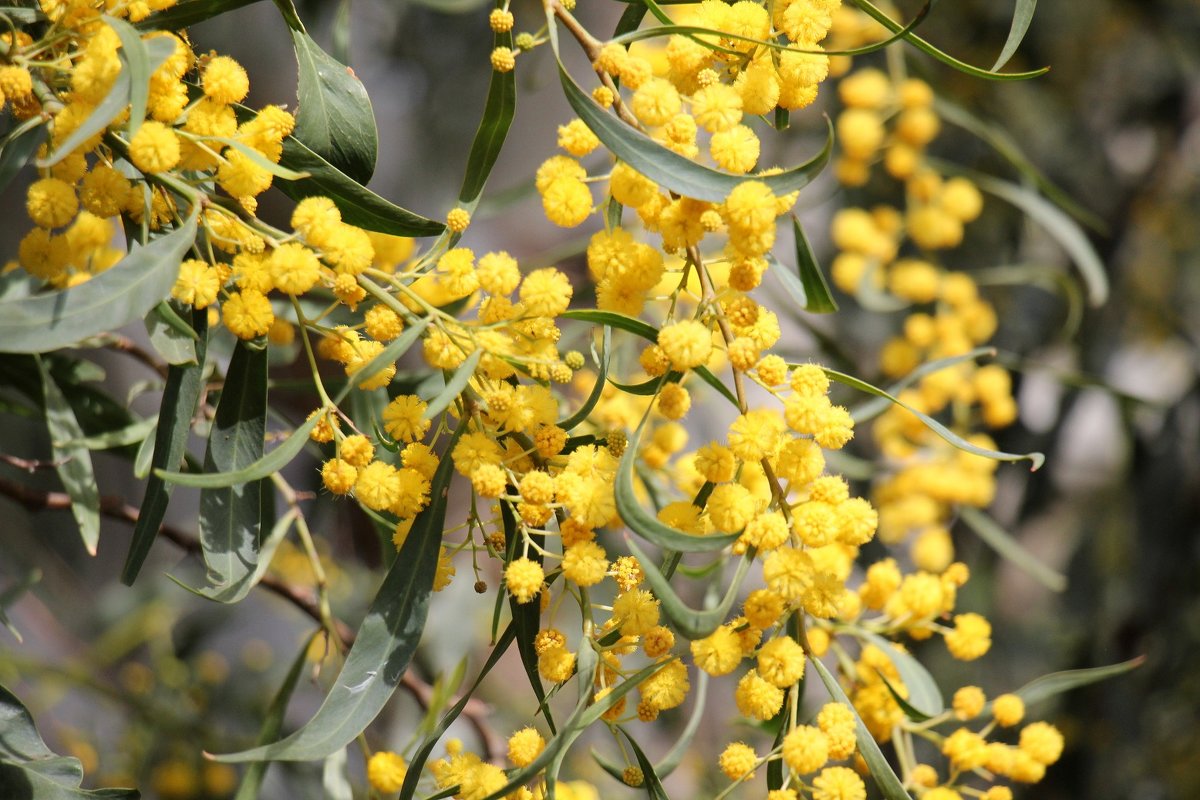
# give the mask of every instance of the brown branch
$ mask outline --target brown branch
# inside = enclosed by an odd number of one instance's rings
[[[65,492],[41,490],[0,476],[0,495],[6,496],[32,511],[67,510],[71,508],[71,497]],[[316,622],[323,623],[316,594],[312,590],[291,584],[275,576],[267,574],[261,577],[258,585],[282,598]],[[486,703],[471,697],[461,712],[476,732],[484,746],[486,760],[499,759],[505,751],[506,743],[486,722],[491,710]],[[140,511],[119,497],[104,494],[100,498],[100,513],[104,516],[131,524],[137,523]],[[407,672],[401,678],[401,686],[410,693],[421,707],[427,711],[433,695],[433,686]],[[194,537],[172,526],[163,524],[157,533],[190,554],[200,552],[202,546]],[[348,649],[355,642],[355,632],[340,619],[332,618],[332,622],[343,645]],[[450,705],[457,703],[461,696],[455,696],[450,699]]]
[[[26,459],[8,454],[0,453],[0,461],[31,474],[39,470],[55,468],[65,463],[68,459],[47,460]]]

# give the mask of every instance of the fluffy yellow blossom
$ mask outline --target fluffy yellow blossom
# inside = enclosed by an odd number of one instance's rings
[[[529,558],[521,557],[509,563],[505,569],[504,576],[507,589],[520,604],[528,603],[540,593],[544,579],[544,574],[542,566]]]
[[[371,787],[377,791],[388,794],[398,792],[402,787],[407,771],[407,766],[403,758],[394,752],[386,751],[378,751],[371,756],[367,764],[367,776]]]
[[[758,757],[753,748],[744,742],[733,742],[728,745],[721,754],[718,760],[718,764],[724,774],[731,780],[752,780],[754,776],[754,770]]]

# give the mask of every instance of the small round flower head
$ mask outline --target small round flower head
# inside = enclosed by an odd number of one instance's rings
[[[754,776],[754,768],[757,762],[758,758],[753,748],[744,742],[733,742],[728,745],[720,755],[718,763],[723,773],[731,780],[752,780]]]
[[[332,459],[324,463],[321,471],[323,483],[327,490],[336,495],[345,495],[353,488],[357,477],[357,469],[352,465],[341,459]]]
[[[563,576],[580,586],[590,586],[600,583],[606,575],[609,565],[604,548],[594,541],[584,541],[566,548],[562,562]]]
[[[978,686],[964,686],[956,691],[952,700],[952,708],[955,714],[956,718],[964,721],[973,719],[981,713],[986,702],[985,693]]]
[[[866,787],[861,777],[853,770],[847,767],[839,766],[825,768],[813,781],[813,800],[866,800]]]
[[[828,759],[828,739],[821,730],[813,726],[801,725],[790,731],[784,738],[782,749],[783,758],[789,768],[802,775],[814,772],[824,766]]]
[[[712,336],[707,326],[695,320],[685,320],[670,324],[661,329],[657,338],[658,345],[670,361],[673,368],[681,371],[701,366],[707,363],[712,351]]]
[[[386,406],[383,413],[384,430],[397,441],[413,442],[423,438],[431,423],[424,416],[427,404],[414,395],[399,395]]]
[[[991,647],[991,625],[986,619],[975,613],[959,614],[954,617],[954,629],[946,633],[944,638],[951,655],[958,659],[966,661],[977,659],[985,654]]]
[[[52,177],[39,180],[31,184],[27,192],[26,209],[33,222],[43,228],[54,228],[66,226],[75,217],[79,204],[74,188],[65,181]]]
[[[739,680],[735,693],[735,701],[740,712],[745,716],[760,720],[766,720],[778,713],[783,703],[784,691],[766,680],[755,670],[750,670]]]
[[[546,743],[543,737],[535,728],[527,727],[516,732],[509,738],[507,754],[510,761],[517,767],[524,767],[531,763],[544,750]]]
[[[1025,703],[1019,695],[1009,693],[997,696],[993,701],[993,715],[997,723],[1002,727],[1013,727],[1021,722],[1025,714]]]
[[[959,728],[944,740],[942,746],[942,753],[947,756],[956,770],[969,771],[983,766],[987,759],[987,742],[978,734],[966,728]]]
[[[643,635],[642,645],[647,658],[658,658],[668,653],[673,648],[675,641],[674,634],[667,628],[660,625],[652,628]]]
[[[619,626],[622,635],[638,636],[658,625],[660,617],[659,601],[648,591],[637,589],[621,592],[613,602],[613,618]]]
[[[690,646],[695,665],[713,677],[728,674],[734,670],[742,659],[742,653],[737,634],[727,625],[722,625],[707,637],[693,641]]]
[[[202,80],[202,87],[206,96],[219,103],[226,104],[241,102],[249,91],[249,81],[245,69],[232,58],[225,56],[218,56],[209,60],[203,71]]]
[[[490,58],[491,64],[494,70],[501,73],[510,72],[515,68],[516,53],[510,48],[501,46],[494,49],[491,54]]]
[[[460,208],[454,208],[448,213],[446,223],[448,229],[455,233],[461,233],[465,231],[470,223],[470,214],[466,209]]]
[[[526,557],[522,557],[510,562],[506,568],[504,573],[506,585],[511,595],[521,604],[528,603],[540,594],[544,578],[543,568],[536,562]]]
[[[160,122],[150,120],[143,122],[131,139],[129,145],[130,160],[142,173],[156,173],[169,171],[178,165],[181,159],[181,150],[178,137],[172,128]]]
[[[395,753],[388,751],[380,751],[373,754],[368,761],[367,768],[368,781],[374,790],[387,794],[398,792],[402,787],[407,770],[407,766],[402,757]]]
[[[829,742],[829,754],[832,759],[847,759],[857,747],[856,730],[856,723],[853,712],[848,705],[832,701],[821,708],[817,718],[818,726],[826,735]]]
[[[1020,733],[1019,742],[1019,749],[1029,755],[1037,763],[1048,766],[1056,762],[1062,754],[1064,743],[1063,736],[1053,725],[1043,722],[1034,722],[1024,727]]]
[[[512,30],[514,23],[514,17],[512,13],[506,9],[494,9],[489,16],[489,25],[494,32],[499,33],[504,33]]]
[[[769,682],[780,688],[787,688],[797,683],[804,674],[805,666],[805,656],[801,647],[789,636],[784,635],[771,640],[760,649],[757,660],[759,674]]]
[[[627,785],[633,787],[639,787],[643,785],[644,781],[644,774],[641,768],[634,766],[629,766],[624,769],[622,773],[622,781]]]

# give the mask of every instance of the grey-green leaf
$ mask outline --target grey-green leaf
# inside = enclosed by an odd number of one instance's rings
[[[44,361],[38,356],[37,363],[41,376],[47,426],[52,444],[52,451],[58,475],[71,500],[71,509],[79,528],[81,537],[89,555],[96,555],[100,525],[99,518],[100,500],[90,453],[87,447],[70,442],[81,440],[84,435],[76,416],[61,390],[52,377]]]
[[[0,190],[3,190],[29,161],[46,138],[46,128],[39,118],[26,123],[11,132],[0,150]]]
[[[140,30],[176,30],[190,26],[253,3],[260,0],[181,0],[170,8],[155,13],[135,25]]]
[[[963,506],[960,510],[960,517],[982,540],[998,554],[1034,578],[1045,587],[1056,592],[1063,592],[1067,586],[1067,577],[1048,566],[1032,553],[1027,550],[1007,531],[991,517],[981,510],[968,506]]]
[[[887,392],[892,395],[896,395],[925,376],[956,365],[988,356],[995,356],[996,349],[988,347],[980,347],[963,354],[926,362],[895,383],[888,387]],[[891,405],[891,401],[884,397],[877,397],[851,409],[851,416],[856,424],[861,424],[870,420],[882,413]]]
[[[266,478],[283,468],[297,455],[307,442],[311,432],[321,420],[321,414],[314,414],[311,418],[295,429],[285,441],[259,459],[237,470],[213,473],[184,473],[161,468],[155,468],[155,474],[169,483],[201,488],[219,488]]]
[[[196,237],[197,215],[194,211],[178,229],[132,251],[117,264],[82,284],[60,291],[0,303],[0,352],[41,353],[68,347],[87,337],[115,329],[144,316],[169,294],[176,280],[180,263]]]
[[[432,481],[430,505],[416,517],[411,531],[370,606],[334,686],[312,719],[290,736],[278,742],[237,753],[214,756],[218,761],[237,762],[269,760],[306,761],[325,758],[353,741],[381,711],[397,687],[414,654],[424,627],[441,545],[453,460],[447,456],[442,459]],[[452,448],[466,426],[461,424],[446,447]]]
[[[1008,37],[997,60],[990,70],[994,72],[1002,68],[1013,56],[1023,40],[1032,20],[1036,8],[1037,0],[1017,0]]]
[[[281,181],[275,185],[285,194],[294,200],[316,195],[329,197],[339,209],[345,222],[369,230],[397,236],[421,237],[438,235],[445,230],[444,224],[424,217],[393,204],[360,184],[294,137],[286,137],[280,163],[290,169],[308,174],[309,177],[294,181]]]
[[[371,103],[363,84],[350,69],[327,54],[305,32],[292,29],[291,34],[299,67],[298,84],[298,104],[294,137],[357,183],[366,184],[373,174],[378,150],[378,133]]]
[[[203,368],[207,345],[207,311],[197,310],[192,313],[194,328],[200,337],[196,343],[197,363],[170,366],[165,384],[153,444],[151,466],[157,470],[178,468],[184,457],[192,419],[203,385]],[[167,508],[172,487],[156,474],[150,474],[121,578],[126,585],[132,585],[153,544]]]
[[[753,559],[749,556],[742,558],[739,562],[730,585],[720,603],[713,608],[699,611],[688,607],[676,593],[669,580],[654,563],[628,536],[627,546],[640,563],[648,584],[662,604],[663,611],[681,634],[690,641],[708,636],[725,622],[737,598],[742,583]]]
[[[262,478],[224,487],[204,489],[200,497],[200,542],[211,588],[203,593],[223,602],[235,602],[245,596],[257,571],[262,534],[262,494],[273,491],[268,478]],[[208,442],[204,465],[205,472],[231,472],[248,466],[263,457],[267,407],[267,350],[239,340],[229,365]]]
[[[1045,675],[1033,680],[1014,692],[1022,698],[1027,705],[1035,704],[1067,691],[1121,675],[1140,667],[1145,660],[1145,655],[1127,661],[1103,667],[1061,671]],[[989,702],[986,710],[990,713],[991,706]]]
[[[126,128],[128,136],[132,137],[140,127],[145,118],[150,89],[149,85],[151,73],[150,57],[147,45],[133,26],[123,20],[104,14],[103,19],[117,34],[121,43],[119,54],[123,71],[128,71],[130,82],[130,111],[128,123]]]
[[[820,660],[814,657],[807,660],[814,667],[833,700],[847,706],[854,714],[856,726],[856,735],[859,751],[865,760],[873,778],[886,800],[912,800],[898,777],[883,754],[878,744],[870,733],[838,682]]]
[[[446,410],[463,391],[474,374],[475,369],[483,354],[482,350],[477,349],[470,354],[448,379],[443,389],[433,398],[429,402],[423,417],[432,420],[439,414]]]
[[[164,300],[150,311],[145,318],[144,323],[152,345],[168,364],[177,364],[196,363],[195,333],[172,306]]]
[[[926,717],[938,716],[946,707],[941,692],[929,671],[916,659],[908,653],[901,650],[885,638],[869,631],[856,628],[848,628],[849,632],[854,636],[869,642],[882,651],[896,667],[901,679],[908,691],[907,702],[915,709]]]

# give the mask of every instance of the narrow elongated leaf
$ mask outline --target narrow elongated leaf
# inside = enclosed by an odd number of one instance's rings
[[[366,185],[373,173],[378,152],[378,133],[371,103],[363,84],[348,67],[329,56],[304,31],[292,29],[291,34],[299,68],[298,79],[298,104],[294,137],[357,183]]]
[[[322,415],[316,414],[294,430],[286,440],[261,458],[239,470],[215,473],[185,473],[159,468],[155,468],[155,474],[168,483],[177,484],[199,488],[219,488],[266,478],[286,466],[304,447],[312,430],[320,421]]]
[[[121,44],[119,54],[123,71],[128,71],[130,82],[130,104],[129,119],[126,129],[128,136],[132,137],[140,127],[145,118],[149,94],[149,83],[151,74],[150,59],[147,44],[141,37],[136,29],[126,21],[104,14],[102,19],[118,34]]]
[[[650,761],[634,738],[621,726],[616,726],[619,733],[624,736],[633,751],[643,775],[643,786],[648,796],[653,800],[670,800],[655,769],[655,765]]]
[[[896,395],[926,376],[956,365],[981,358],[996,355],[996,349],[988,347],[981,347],[960,355],[943,358],[928,362],[917,368],[900,380],[888,387],[887,392],[892,395]],[[851,416],[856,424],[864,423],[884,412],[892,403],[886,398],[878,397],[851,408]]]
[[[421,319],[404,330],[396,339],[392,341],[379,353],[355,373],[364,376],[364,380],[398,359],[418,340],[430,321],[427,317]],[[335,404],[340,404],[355,386],[354,381],[348,381],[334,397]]]
[[[95,556],[99,535],[99,493],[89,450],[85,446],[65,444],[83,438],[83,432],[71,407],[41,358],[36,358],[41,377],[47,425],[57,472],[71,500],[71,510],[79,527],[80,535],[89,554]]]
[[[949,55],[910,31],[903,38],[923,52],[963,73],[979,78],[1002,81],[1025,80],[1037,77],[1049,71],[1048,67],[1025,72],[1003,73],[982,69],[963,62]],[[893,33],[902,32],[903,26],[891,18],[868,0],[851,0],[853,4]]]
[[[661,145],[599,106],[570,76],[559,61],[559,75],[567,100],[578,115],[614,155],[664,188],[685,196],[713,202],[723,202],[732,190],[748,180],[762,181],[777,195],[784,195],[801,189],[812,181],[828,162],[833,142],[832,123],[828,125],[826,145],[812,159],[794,168],[770,176],[740,175],[706,167]]]
[[[642,567],[647,582],[661,602],[663,610],[681,634],[690,640],[699,639],[709,635],[724,623],[737,599],[740,588],[752,560],[749,556],[742,558],[739,562],[730,585],[725,595],[716,607],[706,610],[696,610],[687,606],[676,593],[669,580],[635,543],[627,536],[627,545]]]
[[[65,785],[33,769],[6,762],[0,760],[0,796],[7,798],[30,798],[34,800],[137,800],[141,794],[135,789],[105,789],[87,790],[74,786]]]
[[[254,148],[235,138],[212,136],[203,136],[203,142],[218,142],[234,149],[243,155],[256,166],[284,180],[295,181],[310,177],[310,173],[291,169],[279,163],[274,162],[268,159],[260,152]]]
[[[1034,191],[1018,185],[986,176],[975,176],[980,189],[1002,199],[1020,209],[1041,226],[1063,247],[1079,270],[1088,291],[1089,304],[1100,307],[1107,299],[1109,290],[1108,280],[1103,262],[1081,227],[1066,213]]]
[[[224,487],[203,489],[200,498],[200,542],[213,598],[227,602],[242,598],[250,588],[249,579],[256,573],[262,536],[262,494],[273,490],[264,478]],[[204,464],[206,473],[238,471],[263,457],[267,407],[267,350],[239,340],[229,365],[208,442]]]
[[[176,30],[194,25],[222,14],[254,3],[260,0],[181,0],[170,8],[150,15],[135,26],[140,30]]]
[[[348,758],[347,749],[343,748],[328,756],[324,761],[322,772],[322,787],[324,800],[353,800],[353,790],[346,771]]]
[[[0,592],[0,622],[14,637],[19,643],[23,642],[23,637],[8,617],[6,612],[7,608],[15,603],[22,596],[42,579],[42,570],[34,569],[23,578],[15,584]]]
[[[274,697],[271,702],[257,738],[257,744],[262,745],[269,744],[279,736],[288,704],[301,675],[308,662],[307,655],[310,646],[317,633],[306,639]],[[258,800],[260,790],[269,762],[260,760],[248,766],[233,800]]]
[[[1057,592],[1065,591],[1067,584],[1067,578],[1040,560],[1037,556],[1030,552],[995,520],[984,512],[969,506],[963,506],[960,510],[961,519],[990,547],[998,554],[1031,576],[1048,589]]]
[[[895,666],[908,692],[907,702],[915,709],[927,718],[939,715],[946,707],[940,690],[929,671],[910,654],[901,650],[885,638],[872,632],[856,628],[846,629],[854,636],[870,643],[882,651]]]
[[[996,72],[1006,65],[1018,48],[1023,40],[1032,20],[1036,8],[1037,0],[1017,0],[1008,37],[997,60],[990,70]]]
[[[622,520],[638,535],[664,549],[679,552],[711,552],[723,549],[738,538],[738,534],[699,536],[687,533],[665,524],[643,508],[637,497],[633,481],[634,464],[638,456],[640,440],[648,417],[644,417],[628,443],[619,463],[614,486],[615,503]]]
[[[144,321],[151,343],[155,350],[168,364],[178,364],[195,363],[196,358],[195,345],[195,333],[165,300],[149,312]],[[184,334],[177,328],[176,321],[184,326],[188,333]]]
[[[218,761],[235,762],[270,760],[301,761],[323,759],[353,741],[386,705],[412,659],[424,628],[444,527],[453,460],[448,456],[466,426],[461,424],[447,445],[447,455],[442,458],[432,480],[430,505],[415,518],[411,531],[370,606],[336,682],[312,719],[290,736],[278,742],[237,753],[214,756]]]
[[[169,369],[160,407],[150,467],[158,470],[178,468],[184,458],[191,423],[203,385],[203,368],[207,344],[207,310],[195,310],[192,314],[194,328],[200,337],[196,344],[197,361],[193,364],[172,365]],[[126,585],[132,585],[151,548],[166,512],[172,487],[156,474],[150,474],[121,578]]]
[[[689,750],[702,721],[706,704],[709,675],[700,669],[697,673],[697,681],[694,690],[689,693],[694,699],[688,722],[678,739],[665,756],[654,765],[655,772],[662,779],[667,778],[679,765]],[[592,756],[602,768],[618,780],[622,780],[622,767],[593,749]]]
[[[329,197],[339,209],[345,222],[369,230],[397,236],[417,237],[438,235],[445,230],[444,224],[421,216],[396,205],[364,187],[294,137],[287,137],[284,141],[280,164],[294,171],[307,173],[309,177],[294,181],[281,181],[275,185],[293,201],[316,195]]]
[[[1140,667],[1145,662],[1145,655],[1127,661],[1103,667],[1069,670],[1052,673],[1037,678],[1015,691],[1027,705],[1033,705],[1070,690],[1118,676]],[[992,705],[989,701],[984,712],[990,713]]]
[[[430,401],[424,414],[424,418],[432,420],[450,406],[466,387],[471,378],[483,354],[483,350],[475,350],[455,371],[447,381],[445,387]]]
[[[538,667],[538,656],[535,646],[535,638],[540,628],[540,605],[531,602],[522,604],[510,595],[508,601],[519,655],[528,681],[552,734],[557,735],[558,730],[549,706]],[[506,544],[505,561],[510,564],[517,556],[517,551],[521,539],[511,504],[502,502],[500,506],[502,523]],[[528,556],[540,565],[545,561],[540,550],[533,549]]]
[[[423,772],[424,766],[441,737],[461,714],[484,678],[507,651],[517,636],[515,623],[510,623],[494,645],[491,653],[473,683],[461,696],[458,702],[448,709],[433,728],[425,737],[410,760],[400,795],[404,797],[413,797]]]
[[[863,757],[877,786],[887,800],[912,800],[894,771],[843,690],[836,680],[819,658],[808,658],[809,663],[816,669],[820,678],[834,701],[844,704],[854,714],[856,726],[856,737],[860,753]]]
[[[839,309],[832,296],[827,282],[805,233],[797,217],[793,213],[792,218],[798,271],[800,280],[803,286],[806,302],[803,308],[814,313],[832,313]]]
[[[4,189],[30,160],[46,138],[46,128],[39,117],[22,125],[10,133],[0,152],[0,190]]]
[[[559,426],[566,431],[570,431],[588,418],[603,394],[604,387],[606,383],[611,353],[611,327],[604,326],[603,331],[601,349],[598,361],[598,371],[595,384],[587,399],[575,413],[560,422]]]
[[[0,352],[43,353],[68,347],[87,337],[115,329],[144,316],[166,296],[174,285],[183,256],[194,242],[197,226],[197,215],[194,211],[180,228],[132,251],[113,267],[74,287],[29,298],[0,302]]]
[[[516,98],[515,71],[501,72],[493,70],[482,118],[474,138],[469,154],[463,182],[459,195],[459,202],[471,208],[477,203],[502,148],[515,114]],[[513,48],[512,31],[493,33],[493,48],[502,47]],[[498,2],[495,7],[502,8],[503,4]]]
[[[929,428],[947,442],[957,448],[976,455],[1001,461],[1016,461],[1027,460],[1031,462],[1031,471],[1036,471],[1045,461],[1044,453],[1036,452],[1021,454],[1008,453],[978,446],[966,440],[933,418],[917,410],[881,389],[854,377],[828,368],[822,368],[827,376],[831,379],[872,395],[884,398],[917,416]]]

